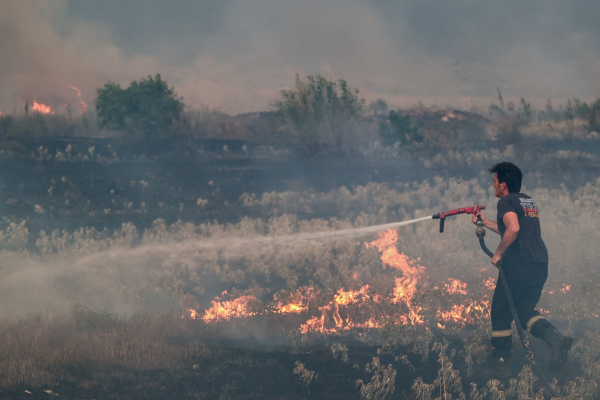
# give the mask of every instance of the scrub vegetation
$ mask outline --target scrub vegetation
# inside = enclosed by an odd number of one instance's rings
[[[486,216],[494,218],[496,202],[486,168],[499,161],[512,160],[525,171],[524,190],[539,204],[543,235],[550,252],[550,274],[539,308],[553,323],[576,338],[567,368],[554,374],[546,368],[549,358],[547,346],[532,338],[530,345],[538,363],[565,399],[598,399],[600,379],[600,271],[598,267],[597,224],[600,207],[599,155],[596,105],[572,100],[565,106],[535,110],[524,99],[517,106],[499,99],[485,114],[417,106],[408,110],[391,110],[383,101],[367,106],[347,83],[316,76],[301,78],[274,103],[272,112],[232,117],[208,111],[185,111],[168,122],[173,141],[145,130],[146,123],[122,132],[99,129],[92,114],[74,118],[56,115],[3,116],[0,123],[0,397],[232,399],[236,398],[475,399],[541,399],[544,393],[516,339],[510,382],[489,381],[479,373],[489,351],[490,322],[487,312],[496,272],[480,249],[469,216],[449,218],[442,235],[435,220],[402,227],[386,251],[397,251],[408,270],[396,269],[384,260],[377,234],[332,239],[325,235],[309,241],[312,233],[345,230],[412,219],[475,203],[487,205]],[[398,281],[415,292],[397,302]],[[231,313],[227,318],[207,318],[219,305]],[[486,239],[491,248],[499,242],[490,232]],[[302,328],[321,320],[323,329]],[[142,80],[139,85],[160,81],[159,76]],[[352,300],[333,301],[353,292]],[[393,315],[407,315],[405,324]]]
[[[340,385],[348,379],[361,380],[356,389],[346,383],[342,393],[363,398],[388,398],[399,391],[432,398],[443,392],[450,396],[480,398],[523,396],[538,391],[523,354],[516,358],[515,367],[524,371],[507,386],[481,380],[475,372],[488,352],[489,321],[484,315],[473,325],[436,328],[435,314],[424,311],[424,325],[387,324],[383,329],[352,329],[335,334],[300,333],[299,325],[318,313],[319,300],[332,298],[339,289],[356,290],[368,283],[375,292],[384,294],[398,274],[382,268],[378,250],[363,246],[371,237],[298,247],[282,245],[269,252],[256,245],[243,245],[242,240],[362,226],[412,218],[475,200],[491,205],[492,193],[473,181],[439,180],[434,184],[375,184],[325,193],[303,192],[272,193],[246,198],[242,206],[257,217],[247,217],[234,224],[176,222],[170,226],[160,219],[143,232],[128,224],[113,232],[82,228],[74,232],[56,231],[38,235],[35,250],[25,249],[29,234],[25,223],[11,223],[1,232],[3,275],[11,281],[3,286],[3,309],[13,315],[42,301],[57,308],[52,312],[5,319],[1,327],[3,387],[89,393],[139,392],[141,387],[160,396],[160,388],[193,398],[198,391],[208,398],[218,398],[224,390],[236,398],[260,387],[241,382],[260,368],[266,375],[285,367],[286,388],[271,385],[269,395],[282,396],[289,391],[312,396],[333,396],[326,387]],[[599,377],[595,372],[600,354],[597,310],[600,305],[594,234],[600,193],[600,181],[575,191],[538,189],[529,191],[543,209],[544,235],[552,256],[551,274],[541,305],[555,323],[575,335],[578,340],[567,373],[553,375],[566,396],[594,398]],[[496,276],[475,241],[471,221],[459,218],[447,222],[445,234],[440,234],[434,221],[400,229],[397,249],[425,267],[426,282],[415,300],[425,310],[446,309],[464,300],[465,296],[445,295],[435,288],[452,277],[466,283],[466,298],[484,299],[491,294],[481,282]],[[212,323],[189,318],[186,309],[209,309],[214,298],[233,299],[252,295],[252,316]],[[272,311],[274,306],[302,286],[310,286],[320,296],[300,314],[281,315]],[[330,214],[329,219],[300,217],[308,199],[314,209]],[[534,350],[540,364],[547,362],[547,348],[539,344]],[[339,352],[341,342],[346,346],[346,356],[320,354],[331,347]],[[69,303],[80,304],[68,312]],[[430,375],[439,369],[438,379]]]

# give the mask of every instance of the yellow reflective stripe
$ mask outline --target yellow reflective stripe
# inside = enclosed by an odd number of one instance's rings
[[[510,329],[506,330],[500,331],[493,331],[492,333],[492,337],[504,337],[511,336],[512,334],[512,330]]]
[[[541,319],[544,319],[544,317],[540,315],[538,315],[533,317],[527,322],[526,327],[528,332],[531,332],[531,329],[533,325],[536,322]]]

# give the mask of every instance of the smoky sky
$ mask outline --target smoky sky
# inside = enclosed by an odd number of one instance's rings
[[[466,107],[470,103],[493,98],[498,87],[506,98],[524,98],[534,103],[572,98],[592,99],[600,96],[600,25],[596,20],[600,12],[600,1],[527,1],[484,2],[476,0],[438,1],[384,0],[217,0],[204,1],[184,0],[161,1],[157,0],[4,0],[0,17],[0,111],[7,113],[33,99],[53,105],[77,102],[76,93],[69,85],[81,87],[83,99],[93,105],[96,89],[111,80],[125,86],[134,79],[160,73],[191,108],[207,107],[232,114],[267,109],[280,91],[292,85],[294,74],[321,74],[334,79],[345,79],[369,100],[381,98],[400,106],[422,102],[442,106]]]

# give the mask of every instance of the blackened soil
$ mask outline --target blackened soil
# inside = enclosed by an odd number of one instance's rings
[[[119,369],[91,372],[86,377],[72,370],[72,375],[54,385],[37,388],[20,387],[14,390],[0,393],[0,399],[58,398],[63,399],[175,399],[352,399],[359,399],[359,391],[355,383],[359,379],[370,380],[364,371],[365,364],[372,361],[373,356],[377,356],[377,348],[373,346],[349,346],[351,362],[347,364],[338,358],[334,359],[329,348],[320,346],[295,352],[289,349],[253,350],[230,348],[213,348],[210,357],[183,368],[140,371]],[[382,356],[381,360],[386,366],[391,363],[396,368],[400,368],[396,380],[396,390],[408,391],[417,374],[403,369],[391,356]],[[316,377],[306,386],[294,371],[297,361],[303,363],[306,369],[316,371]],[[425,375],[437,375],[437,370],[434,363],[430,373]]]
[[[11,220],[26,220],[30,232],[35,233],[42,229],[47,232],[57,229],[73,230],[83,226],[94,227],[99,230],[120,228],[122,223],[131,222],[140,229],[150,226],[156,218],[164,218],[169,225],[178,220],[194,222],[216,221],[222,223],[235,223],[251,211],[241,205],[240,196],[247,193],[259,196],[267,192],[299,191],[310,190],[325,192],[344,186],[350,189],[372,182],[394,185],[398,182],[419,182],[437,177],[472,179],[479,176],[485,165],[435,165],[425,168],[419,157],[430,159],[439,153],[435,148],[414,148],[410,156],[400,159],[367,159],[361,154],[332,155],[325,157],[303,157],[286,148],[275,148],[237,140],[199,140],[187,142],[153,141],[131,144],[112,139],[47,138],[19,143],[20,153],[5,152],[0,144],[0,213]],[[531,174],[540,171],[554,181],[540,181],[536,184],[552,187],[563,184],[574,188],[589,181],[595,181],[600,167],[592,162],[582,162],[575,165],[519,165]],[[585,143],[562,141],[558,142],[546,141],[544,145],[548,151],[572,149],[579,151]],[[454,150],[488,150],[492,143],[456,143]],[[331,215],[309,214],[301,218],[330,218]],[[557,180],[555,172],[565,177]],[[589,144],[584,150],[590,152]]]
[[[22,154],[0,157],[0,210],[4,215],[27,220],[30,231],[61,229],[73,230],[83,226],[92,226],[99,230],[120,228],[123,222],[132,222],[140,229],[150,226],[156,218],[164,218],[169,225],[176,221],[235,223],[249,212],[241,206],[240,196],[245,193],[260,195],[266,192],[300,191],[310,189],[324,192],[344,186],[364,185],[370,182],[396,182],[400,175],[411,180],[425,180],[430,174],[422,169],[396,163],[372,166],[360,155],[354,155],[308,158],[299,156],[284,148],[263,148],[253,143],[236,140],[199,140],[194,142],[174,144],[167,141],[159,141],[133,145],[110,139],[53,138],[24,143]],[[199,198],[207,201],[206,205],[198,206]]]
[[[118,366],[99,368],[83,365],[66,366],[62,372],[63,377],[53,385],[34,388],[24,386],[0,393],[0,399],[223,399],[360,399],[357,380],[370,381],[372,375],[365,371],[365,365],[378,356],[384,368],[391,364],[396,371],[395,392],[391,398],[412,398],[412,387],[416,378],[421,377],[425,383],[432,383],[439,374],[438,352],[431,351],[425,360],[419,355],[407,353],[411,366],[389,354],[378,354],[378,345],[352,341],[347,343],[349,361],[344,362],[340,356],[334,358],[329,343],[323,342],[297,348],[283,347],[277,348],[237,346],[230,341],[226,347],[213,344],[207,356],[176,368],[151,370],[128,370]],[[454,349],[457,354],[452,360],[453,368],[460,371],[463,391],[469,394],[471,381],[481,387],[486,385],[488,379],[481,374],[481,366],[476,366],[473,376],[469,377],[464,359],[461,355],[462,342],[455,338],[445,338],[449,341],[448,354]],[[548,352],[543,343],[534,340],[531,346],[539,363],[549,379],[557,378],[561,385],[567,378],[572,379],[578,368],[570,364],[557,374],[553,374],[543,366],[547,364]],[[527,362],[524,352],[516,344],[511,368],[515,379]],[[302,380],[299,374],[293,373],[297,362],[303,363],[305,369],[316,373],[315,377],[308,382]],[[445,340],[441,337],[435,341]]]

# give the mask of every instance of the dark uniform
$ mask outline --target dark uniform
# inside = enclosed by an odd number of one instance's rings
[[[506,213],[513,212],[517,215],[520,228],[517,238],[508,248],[503,255],[501,261],[521,324],[536,337],[542,338],[545,330],[552,326],[535,308],[539,300],[548,275],[548,254],[547,249],[542,239],[538,208],[532,198],[522,193],[510,193],[504,197],[500,199],[497,206],[498,212],[497,216],[498,230],[503,238],[506,228],[503,219]],[[492,332],[492,346],[497,350],[510,353],[512,345],[511,325],[513,318],[503,286],[498,277],[491,308]]]

